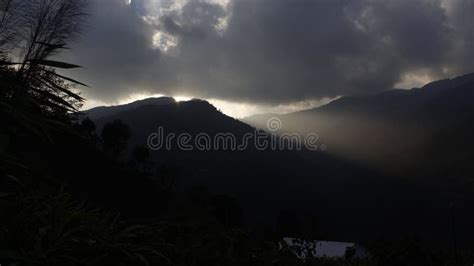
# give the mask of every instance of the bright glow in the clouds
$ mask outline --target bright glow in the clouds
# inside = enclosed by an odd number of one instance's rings
[[[227,15],[221,18],[220,17],[218,24],[216,25],[215,26],[216,31],[220,34],[224,34],[227,29],[229,21],[232,15],[232,14],[230,11],[230,5],[231,1],[229,0],[215,0],[211,1],[208,1],[212,3],[219,4],[223,8]]]
[[[235,118],[242,118],[257,114],[268,113],[284,114],[314,108],[328,103],[335,99],[323,98],[325,99],[317,100],[305,101],[289,104],[273,106],[265,106],[252,104],[242,103],[238,103],[214,99],[207,100],[225,114]]]
[[[92,98],[85,100],[84,104],[80,110],[82,110],[82,111],[91,109],[95,107],[102,106],[107,106],[108,104],[102,101],[95,100]]]
[[[159,31],[158,30],[153,37],[153,46],[163,52],[167,52],[170,48],[174,47],[178,44],[177,39],[177,38],[172,35],[169,34],[164,32]]]
[[[431,82],[436,79],[436,78],[432,76],[432,74],[427,71],[423,70],[418,71],[406,73],[402,76],[400,81],[395,84],[394,87],[400,89],[409,89],[419,87],[421,87]]]
[[[157,0],[145,0],[143,4],[145,12],[145,14],[143,14],[143,18],[147,23],[159,26],[161,25],[160,18],[165,15],[172,13],[182,14],[182,10],[184,6],[188,3],[194,0],[178,0],[167,2],[169,1]],[[232,15],[230,9],[231,4],[231,0],[206,0],[205,2],[221,6],[226,13],[225,17],[219,18],[218,23],[214,27],[218,33],[222,34],[226,31],[231,15]],[[127,0],[129,3],[133,0]],[[156,36],[155,34],[154,39],[155,43]]]
[[[268,113],[274,113],[281,114],[294,112],[314,108],[328,103],[338,98],[338,97],[335,98],[325,98],[318,100],[303,101],[291,104],[272,106],[266,106],[244,103],[231,102],[217,99],[205,99],[211,104],[226,115],[236,118],[242,118],[257,114]],[[156,94],[136,93],[124,98],[117,102],[107,103],[96,101],[87,101],[82,110],[87,110],[99,106],[121,105],[148,98],[152,98],[166,97],[162,94]],[[191,100],[195,97],[179,95],[174,95],[173,98],[178,102]]]

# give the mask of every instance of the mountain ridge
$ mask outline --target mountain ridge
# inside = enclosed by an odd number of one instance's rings
[[[302,114],[312,112],[325,111],[329,111],[335,108],[339,108],[341,105],[360,104],[365,101],[376,100],[388,100],[402,97],[419,96],[423,96],[428,99],[440,97],[440,94],[445,93],[450,90],[458,88],[469,83],[474,83],[474,73],[470,73],[452,78],[448,78],[435,81],[428,83],[421,87],[417,87],[409,89],[392,89],[374,94],[362,96],[344,96],[324,105],[317,107],[286,114],[268,113],[256,114],[243,118],[242,121],[251,121],[256,117],[258,118],[276,116],[283,116],[297,114]]]
[[[118,105],[106,106],[100,106],[89,109],[81,112],[90,118],[94,120],[99,119],[103,117],[112,115],[123,111],[132,110],[144,105],[161,105],[172,104],[177,103],[175,99],[171,97],[152,97],[144,99],[135,101],[130,103]]]
[[[308,116],[302,117],[291,114],[281,116],[283,131],[300,126],[320,134],[319,143],[327,144],[327,151],[281,151],[248,149],[243,151],[223,150],[200,151],[160,150],[151,152],[151,159],[157,165],[164,165],[179,169],[179,182],[183,187],[202,186],[213,192],[228,194],[237,198],[253,221],[258,223],[258,219],[274,221],[279,211],[287,209],[318,215],[321,227],[333,238],[346,237],[362,241],[384,232],[388,220],[394,219],[390,224],[392,233],[397,234],[416,228],[428,237],[435,235],[446,222],[439,212],[452,197],[470,200],[469,193],[465,193],[467,180],[456,173],[473,173],[466,166],[471,155],[452,156],[461,141],[465,141],[474,130],[464,123],[446,128],[437,128],[431,124],[423,123],[426,113],[410,118],[412,122],[405,124],[406,112],[400,117],[398,111],[380,113],[376,120],[370,113],[380,108],[380,104],[361,109],[369,112],[357,112],[359,103],[356,99],[355,107],[339,112],[298,112]],[[258,128],[223,114],[206,101],[195,100],[162,105],[146,104],[95,120],[99,130],[105,124],[119,119],[132,128],[132,145],[146,145],[147,137],[161,126],[165,133],[187,133],[193,136],[203,132],[212,137],[219,133],[232,133],[236,136],[241,136]],[[419,88],[412,91],[393,91],[377,97],[387,104],[387,110],[399,106],[417,106],[416,101],[405,103],[406,95],[419,94]],[[390,168],[383,164],[384,172],[365,161],[380,159],[394,162]],[[458,212],[459,217],[465,217],[464,230],[469,231],[469,214]],[[460,92],[471,91],[470,83],[461,82]],[[447,139],[452,131],[465,133]],[[446,118],[459,112],[454,108],[452,112],[448,112]],[[345,98],[342,103],[351,102],[355,98]],[[266,128],[267,120],[263,120],[260,128]],[[416,173],[411,167],[424,170]],[[397,217],[412,217],[410,221]],[[433,106],[427,105],[427,110],[432,110]],[[433,101],[435,108],[440,101]],[[358,227],[357,232],[349,229]]]

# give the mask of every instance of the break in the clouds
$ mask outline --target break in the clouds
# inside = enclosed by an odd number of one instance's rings
[[[218,99],[227,101],[279,105],[351,94],[371,93],[392,88],[396,85],[410,86],[418,81],[456,75],[474,71],[474,35],[473,26],[474,2],[469,0],[225,0],[96,0],[92,5],[89,26],[68,59],[86,67],[72,75],[92,85],[83,91],[87,97],[102,101],[114,101],[135,93],[177,95],[189,95],[194,97]]]

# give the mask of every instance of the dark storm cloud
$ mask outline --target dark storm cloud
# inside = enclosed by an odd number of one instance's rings
[[[68,60],[79,64],[85,68],[74,74],[81,80],[92,86],[84,92],[89,96],[105,100],[112,100],[125,95],[146,89],[145,82],[152,78],[156,81],[160,81],[157,86],[171,82],[172,78],[168,69],[161,68],[160,63],[162,57],[158,50],[152,49],[152,39],[154,32],[153,28],[142,19],[139,14],[140,8],[133,9],[121,0],[101,0],[93,2],[90,12],[90,19],[87,30],[79,44],[73,45],[73,52],[68,56]]]
[[[466,4],[465,0],[456,0],[443,3],[439,0],[294,0],[235,0],[227,7],[202,1],[189,1],[178,9],[172,9],[173,3],[167,0],[156,6],[152,0],[133,1],[131,6],[120,0],[99,0],[95,6],[90,28],[74,53],[74,59],[88,68],[77,75],[94,86],[86,94],[100,99],[111,100],[135,92],[142,92],[189,95],[197,97],[274,104],[342,95],[376,92],[390,88],[407,72],[423,69],[435,76],[472,71],[473,64],[466,58],[473,56],[470,47],[473,43],[472,23],[460,19],[460,13],[474,10],[473,5]],[[177,43],[166,51],[153,46],[153,36],[158,31],[162,32],[162,44]]]
[[[453,44],[454,48],[449,55],[450,56],[449,60],[456,72],[474,71],[474,16],[472,15],[474,11],[474,1],[468,0],[446,0],[448,12],[451,18],[451,23],[453,30]]]

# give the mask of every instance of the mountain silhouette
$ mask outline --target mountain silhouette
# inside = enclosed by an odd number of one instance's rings
[[[157,98],[149,98],[142,100],[140,100],[127,104],[115,106],[102,106],[93,108],[86,111],[85,110],[85,114],[91,119],[95,120],[112,115],[119,113],[123,111],[132,110],[140,107],[146,105],[164,105],[176,103],[174,99],[170,97],[159,97]]]
[[[471,164],[465,164],[467,153],[471,154],[473,142],[469,136],[473,132],[474,108],[474,73],[460,77],[432,82],[422,87],[409,90],[391,90],[375,95],[352,97],[343,97],[321,107],[283,115],[267,114],[252,116],[242,120],[258,128],[266,128],[266,122],[270,117],[277,116],[282,120],[282,132],[298,132],[303,133],[316,132],[333,153],[388,172],[402,175],[408,171],[434,179],[438,175],[440,179],[452,173],[455,164],[464,169]]]
[[[307,133],[312,131],[312,126],[321,130],[319,143],[327,145],[327,151],[257,149],[251,145],[243,150],[198,150],[186,151],[178,149],[174,143],[171,149],[162,149],[151,151],[150,156],[153,163],[175,169],[179,173],[177,182],[182,190],[198,186],[206,187],[214,193],[232,195],[238,199],[243,208],[245,221],[254,225],[262,221],[274,221],[282,210],[291,210],[317,216],[319,225],[328,237],[367,240],[383,234],[402,234],[415,229],[429,239],[445,227],[448,217],[444,214],[453,198],[469,201],[471,197],[448,177],[442,179],[441,175],[426,176],[438,169],[426,170],[425,161],[421,160],[415,164],[415,170],[403,176],[400,172],[372,167],[375,163],[364,164],[362,159],[372,159],[370,152],[375,148],[380,158],[399,159],[394,156],[400,148],[389,150],[383,141],[406,141],[411,143],[423,138],[426,134],[446,134],[439,131],[417,131],[426,126],[432,127],[439,115],[446,119],[469,107],[449,106],[450,100],[442,101],[445,93],[450,93],[452,98],[469,91],[471,75],[463,78],[428,85],[423,88],[407,91],[395,90],[372,96],[362,97],[345,97],[319,108],[281,116],[283,131]],[[186,133],[193,136],[204,133],[212,138],[221,133],[232,133],[238,141],[247,133],[255,133],[255,128],[220,112],[206,101],[194,100],[183,102],[172,101],[168,104],[153,104],[157,99],[134,102],[134,108],[112,107],[115,112],[95,120],[99,132],[108,123],[119,119],[131,127],[132,134],[129,146],[129,154],[133,146],[147,146],[147,138],[161,127],[165,135]],[[266,130],[267,119],[275,115],[261,115],[245,119],[249,124]],[[472,218],[467,207],[457,214],[464,219],[459,226],[468,235]],[[414,147],[403,154],[404,160],[422,157]],[[436,115],[429,112],[445,104],[444,111],[438,110]],[[453,88],[447,90],[445,84],[452,84]],[[365,149],[351,151],[353,147]],[[392,227],[389,232],[385,230],[388,225]]]

